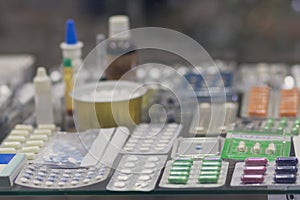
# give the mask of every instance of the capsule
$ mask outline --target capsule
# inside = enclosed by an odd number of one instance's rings
[[[298,170],[299,169],[295,166],[276,166],[275,169],[276,174],[297,174]]]
[[[245,159],[245,164],[248,166],[266,166],[268,162],[269,161],[265,158],[249,158]]]
[[[190,171],[190,167],[181,167],[175,166],[171,168],[170,171]]]
[[[174,163],[173,161],[172,167],[187,167],[191,168],[192,164],[193,163],[187,162],[181,162],[175,161]]]
[[[261,147],[260,143],[256,142],[254,146],[253,147],[253,153],[260,153],[261,150],[260,145]]]
[[[264,166],[245,166],[243,170],[244,172],[244,174],[265,174],[266,170],[266,167]]]
[[[279,166],[296,166],[298,163],[298,159],[295,157],[278,157],[276,160],[276,164]]]
[[[193,163],[193,159],[189,158],[181,157],[180,158],[176,158],[174,162],[184,162]]]
[[[169,176],[168,178],[168,182],[172,184],[186,184],[188,181],[189,177],[187,176]]]
[[[201,169],[201,171],[220,171],[220,166],[202,166]]]
[[[203,160],[203,162],[222,162],[222,161],[221,157],[205,157]]]
[[[215,166],[221,167],[222,164],[219,162],[210,162],[206,161],[208,162],[202,162],[202,167],[206,167]]]
[[[264,179],[264,176],[262,175],[248,175],[244,174],[243,176],[242,174],[241,180],[243,184],[256,184],[263,183]]]
[[[275,154],[276,150],[275,144],[274,143],[270,143],[268,146],[267,150],[266,148],[266,153],[269,154]]]
[[[277,183],[283,184],[290,183],[295,183],[296,181],[296,175],[292,174],[276,174],[274,177],[274,181]]]
[[[245,152],[246,150],[246,145],[244,141],[240,141],[237,149],[239,153],[240,152]]]
[[[199,183],[203,184],[207,184],[216,183],[218,182],[219,176],[215,175],[200,175],[198,179]]]

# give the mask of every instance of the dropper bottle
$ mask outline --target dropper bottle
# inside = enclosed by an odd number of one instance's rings
[[[133,44],[131,40],[129,29],[129,20],[127,16],[123,15],[117,15],[109,18],[109,38],[107,46],[107,62],[110,63],[105,72],[106,76],[108,80],[118,80],[122,78],[129,80],[136,80],[135,72],[129,70],[135,67],[137,58],[135,49]],[[125,75],[126,73],[126,77],[122,77]]]
[[[40,66],[37,70],[37,74],[34,78],[35,99],[35,108],[36,120],[37,124],[52,124],[54,123],[53,110],[52,98],[51,85],[51,81],[49,77],[46,72],[45,68]]]
[[[62,51],[63,58],[67,58],[71,59],[73,67],[73,72],[74,76],[78,72],[79,68],[82,63],[82,51],[83,43],[80,41],[78,41],[77,36],[76,30],[75,23],[73,19],[68,19],[66,22],[66,26],[65,41],[60,44]]]

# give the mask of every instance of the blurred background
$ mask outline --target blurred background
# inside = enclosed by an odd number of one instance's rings
[[[107,21],[109,16],[117,14],[125,14],[129,16],[131,21],[131,28],[152,26],[170,28],[186,34],[200,43],[212,57],[240,62],[284,62],[292,64],[300,62],[300,0],[274,0],[270,1],[250,0],[241,1],[237,0],[184,0],[66,0],[40,1],[36,0],[12,0],[8,1],[0,1],[0,54],[14,53],[29,53],[37,56],[37,65],[50,66],[56,65],[61,62],[61,52],[58,45],[64,40],[65,20],[72,17],[75,21],[79,39],[85,43],[83,54],[84,58],[89,51],[95,47],[96,34],[101,33],[107,34]]]

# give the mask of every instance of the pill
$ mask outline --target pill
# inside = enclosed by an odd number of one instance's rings
[[[141,174],[153,174],[155,172],[153,170],[149,169],[145,169],[141,171]]]
[[[135,149],[133,147],[129,147],[125,146],[123,149],[126,151],[133,151]]]
[[[174,171],[190,171],[191,168],[189,167],[179,167],[175,166],[177,167],[173,167],[169,170]]]
[[[240,141],[237,149],[239,153],[240,152],[245,152],[246,150],[246,145],[244,141]]]
[[[298,172],[298,168],[295,166],[276,166],[275,169],[276,174],[296,174]]]
[[[210,161],[217,162],[222,162],[222,161],[221,157],[205,157],[203,160],[203,162],[212,162]]]
[[[188,176],[191,174],[187,171],[170,171],[169,175],[172,176]]]
[[[57,184],[61,187],[62,187],[66,184],[64,182],[60,182]]]
[[[263,183],[264,179],[264,176],[262,175],[252,175],[244,174],[243,176],[242,174],[241,180],[243,184],[252,184]]]
[[[268,162],[269,161],[265,158],[249,158],[245,159],[245,164],[248,166],[266,166]]]
[[[260,153],[261,150],[260,145],[261,147],[260,143],[256,142],[254,146],[253,147],[253,153]]]
[[[30,134],[33,130],[33,126],[29,125],[21,124],[17,124],[14,129],[17,130],[25,130],[29,132]]]
[[[19,180],[23,183],[28,183],[30,181],[26,178],[23,177]]]
[[[274,143],[270,143],[268,146],[267,150],[266,148],[266,153],[269,154],[275,154],[276,150],[275,144]]]
[[[41,183],[41,181],[39,180],[33,180],[33,184],[36,185],[40,185]]]
[[[30,133],[29,131],[25,130],[12,130],[10,133],[10,135],[21,136],[28,137]]]
[[[71,185],[75,186],[76,185],[80,182],[76,181],[71,181]]]
[[[151,149],[148,147],[140,147],[140,150],[146,152],[144,151],[149,151]]]
[[[201,167],[201,171],[220,171],[220,167],[218,166],[203,166],[205,167]]]
[[[266,123],[267,123],[267,125],[272,127],[274,124],[274,119],[273,118],[269,118]]]
[[[133,147],[137,145],[134,143],[128,143],[127,142],[126,147]]]
[[[219,176],[220,172],[218,171],[200,171],[200,176]]]
[[[173,137],[171,136],[161,136],[161,139],[168,140],[168,141]]]
[[[119,176],[116,178],[121,181],[127,181],[129,178],[129,176],[123,175]]]
[[[277,131],[282,132],[283,131],[285,127],[281,126],[280,125],[277,129]]]
[[[33,134],[38,135],[44,135],[51,136],[52,133],[51,130],[45,129],[35,129],[33,132]]]
[[[279,166],[294,166],[298,164],[298,159],[295,157],[280,157],[276,158],[276,164]]]
[[[126,162],[128,163],[124,163],[124,167],[131,168],[135,167],[135,163],[131,162]]]
[[[143,166],[146,168],[152,168],[156,167],[156,164],[154,163],[147,163]]]
[[[135,187],[139,188],[143,188],[148,187],[149,184],[146,182],[136,182],[135,185]]]
[[[30,135],[29,139],[32,140],[40,140],[44,141],[44,142],[48,140],[48,136],[46,135]]]
[[[187,183],[189,178],[187,177],[189,176],[169,176],[168,178],[168,182],[172,184],[185,184]]]
[[[101,175],[99,175],[94,178],[97,180],[103,179],[103,176]]]
[[[45,185],[49,187],[53,185],[54,183],[50,181],[46,181]]]
[[[178,158],[177,159],[176,157],[175,162],[186,162],[193,163],[193,159],[189,158],[181,157]]]
[[[159,141],[161,144],[167,145],[170,141],[170,140],[163,139]]]
[[[292,127],[291,133],[295,135],[298,135],[299,133],[299,129],[300,127],[298,125],[294,127]]]
[[[144,140],[145,143],[153,143],[154,141],[155,140],[151,140],[147,139],[149,140]]]
[[[122,169],[121,168],[120,173],[127,174],[131,174],[133,172],[129,169]]]
[[[222,164],[219,162],[212,162],[214,161],[210,162],[206,161],[208,162],[202,162],[202,167],[218,166],[219,168]]]
[[[26,147],[22,147],[20,151],[22,153],[38,153],[40,149],[40,147],[36,146],[30,146]]]
[[[17,135],[19,136],[13,135],[9,135],[6,139],[6,141],[13,141],[24,142],[26,139],[26,137],[22,136]]]
[[[274,177],[274,181],[277,183],[295,183],[296,181],[296,175],[292,174],[276,174]]]
[[[218,176],[216,175],[200,175],[198,179],[199,183],[204,184],[217,183],[218,181]]]
[[[244,174],[264,174],[266,171],[266,167],[264,166],[245,166],[243,170],[244,172]]]
[[[10,141],[12,142],[6,141],[4,142],[3,142],[1,146],[4,147],[10,147],[18,149],[21,147],[21,143],[16,141]]]
[[[118,188],[122,188],[125,187],[125,183],[123,182],[116,182],[115,181],[114,186]]]
[[[136,156],[131,155],[133,156],[128,156],[127,159],[129,161],[137,161],[138,159],[138,157]]]
[[[293,124],[294,125],[296,126],[300,126],[300,119],[299,118],[295,120]]]
[[[14,148],[10,147],[4,148],[6,147],[1,147],[0,150],[0,154],[13,154],[17,153],[17,150]]]
[[[187,167],[191,168],[192,164],[193,163],[187,162],[176,162],[176,161],[172,163],[172,167],[178,166],[179,167]]]
[[[280,125],[284,127],[288,126],[287,125],[287,120],[288,119],[284,118],[280,121]]]
[[[39,124],[37,128],[40,129],[48,129],[52,131],[53,133],[56,129],[56,126],[53,124]]]
[[[155,150],[158,151],[162,151],[166,148],[164,147],[155,147]]]
[[[152,156],[147,159],[147,160],[151,162],[156,162],[160,160],[159,157],[155,156]]]
[[[37,146],[41,147],[45,145],[43,144],[45,144],[43,140],[30,140],[26,141],[26,144],[24,145],[29,146]]]
[[[91,180],[92,179],[84,179],[83,182],[85,184],[89,183]]]
[[[143,181],[147,181],[151,179],[151,176],[147,175],[141,175],[143,176],[139,176],[138,179],[138,180]]]
[[[166,131],[166,133],[165,131],[163,135],[168,136],[173,136],[174,132],[172,131]]]
[[[150,143],[142,143],[141,146],[144,147],[149,147],[153,145]]]

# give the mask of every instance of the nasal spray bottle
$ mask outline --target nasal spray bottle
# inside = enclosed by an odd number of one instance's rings
[[[37,124],[52,124],[54,123],[53,110],[52,98],[51,85],[51,81],[49,77],[46,72],[45,68],[41,67],[40,66],[37,70],[37,74],[34,78],[35,98],[35,108],[36,120]]]
[[[71,59],[67,58],[66,57],[63,61],[64,70],[64,74],[65,92],[65,105],[66,111],[69,116],[71,116],[73,112],[72,103],[72,99],[70,95],[71,90],[72,92],[73,86],[73,78],[72,67],[72,63]]]
[[[71,59],[73,67],[73,74],[77,81],[84,82],[85,82],[86,78],[86,73],[84,73],[84,69],[81,69],[80,76],[77,77],[78,72],[80,67],[82,63],[82,51],[83,43],[77,39],[76,29],[74,20],[70,19],[69,18],[66,22],[66,26],[65,41],[60,44],[60,48],[62,49],[62,54],[63,58],[67,58]]]

